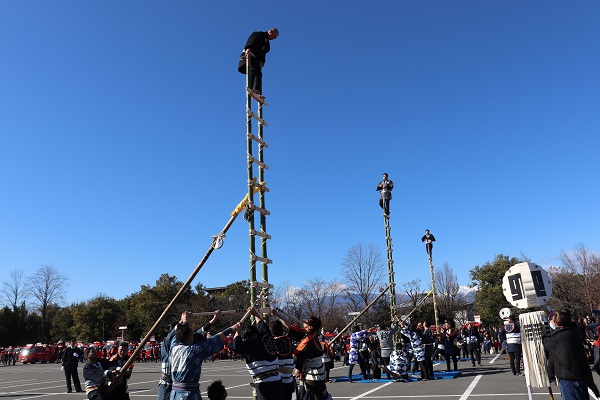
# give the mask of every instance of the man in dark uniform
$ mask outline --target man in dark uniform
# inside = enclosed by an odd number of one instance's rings
[[[238,72],[246,74],[246,66],[249,61],[249,83],[254,93],[264,99],[262,95],[262,68],[266,60],[266,55],[270,50],[270,40],[274,40],[279,36],[279,32],[277,28],[273,28],[266,32],[258,31],[252,33],[248,39],[243,51],[240,57],[238,67]]]
[[[389,180],[387,173],[383,173],[383,179],[377,186],[376,190],[380,192],[380,197],[379,204],[381,208],[382,208],[384,212],[383,217],[389,218],[390,211],[389,208],[389,204],[392,197],[392,192],[394,185],[393,181]]]
[[[429,257],[431,260],[432,256],[433,242],[436,240],[433,234],[430,234],[429,230],[427,229],[426,228],[425,234],[422,238],[422,242],[425,242],[426,246],[426,250]]]
[[[78,362],[80,355],[79,349],[76,346],[75,340],[72,340],[71,344],[66,348],[64,352],[61,370],[65,373],[67,388],[67,394],[72,392],[71,378],[73,380],[73,384],[75,387],[76,392],[82,392],[82,390],[77,370]]]
[[[507,350],[509,357],[511,370],[514,375],[522,375],[520,368],[520,362],[522,354],[522,346],[521,341],[520,326],[514,315],[510,315],[508,320],[505,324],[500,333],[501,341],[506,342]]]

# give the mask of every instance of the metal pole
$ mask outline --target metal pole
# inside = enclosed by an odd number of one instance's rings
[[[388,285],[382,292],[363,309],[355,318],[338,333],[335,337],[330,340],[331,343],[335,342],[352,324],[370,308],[376,301],[380,299],[387,290],[390,289],[391,285]]]

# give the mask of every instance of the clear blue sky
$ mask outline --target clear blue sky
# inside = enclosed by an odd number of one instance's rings
[[[598,161],[600,122],[600,38],[598,1],[315,1],[262,3],[234,1],[5,1],[0,4],[0,267],[3,273],[19,268],[30,274],[46,263],[70,277],[67,303],[87,300],[100,292],[120,299],[168,272],[185,281],[246,191],[244,76],[236,71],[238,56],[250,32],[278,26],[281,36],[273,42],[264,70],[264,92],[267,96],[266,151],[269,217],[268,222],[271,284],[300,283],[309,278],[339,279],[343,257],[354,243],[377,244],[385,256],[383,224],[375,187],[384,171],[396,183],[390,208],[397,284],[417,278],[429,284],[428,260],[420,239],[427,227],[436,237],[434,264],[450,263],[464,286],[469,283],[468,271],[501,253],[517,257],[522,253],[541,265],[558,264],[557,255],[579,243],[600,251]],[[209,286],[223,286],[249,277],[247,222],[238,218],[222,249],[216,251],[195,280]]]

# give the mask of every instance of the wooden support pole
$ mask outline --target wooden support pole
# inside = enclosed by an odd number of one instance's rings
[[[192,313],[192,316],[196,317],[199,316],[210,316],[215,315],[215,312],[199,312],[195,313]],[[238,313],[238,311],[234,310],[226,310],[221,312],[221,315],[225,315]]]
[[[157,320],[123,366],[121,370],[125,372],[137,357],[157,328],[160,325],[171,309],[181,297],[186,290],[190,287],[192,282],[200,270],[204,265],[217,246],[220,238],[223,238],[243,208],[238,206],[231,214],[230,218],[218,236],[213,237],[213,241],[204,256],[191,274]],[[240,204],[247,202],[247,196]]]
[[[330,342],[334,342],[361,316],[378,300],[386,293],[388,289],[390,289],[391,285],[388,285],[382,292],[363,309],[355,318],[338,333],[335,337],[330,340]]]
[[[436,330],[439,325],[438,313],[436,299],[435,280],[434,267],[432,262],[432,258],[433,257],[429,256],[430,272],[431,277],[431,281],[433,296],[433,300],[434,314]]]

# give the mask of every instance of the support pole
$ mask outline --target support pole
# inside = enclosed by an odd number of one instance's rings
[[[261,183],[265,181],[264,155],[263,153],[264,147],[259,141],[258,148],[258,157],[260,164],[258,170],[258,179]],[[260,243],[261,241],[261,257],[264,259],[268,259],[267,248],[267,240],[266,236],[261,236]],[[261,213],[259,218],[260,222],[260,232],[266,235],[267,231],[266,222],[266,214]],[[269,282],[268,275],[268,262],[262,262],[262,282],[267,283]],[[265,195],[265,191],[261,189],[259,196],[259,208],[266,210]],[[260,122],[258,128],[258,137],[264,144],[263,126]],[[261,120],[263,119],[263,104],[259,102],[258,105],[258,115]],[[264,299],[263,302],[262,307],[266,307],[266,302]],[[269,316],[265,316],[267,324]]]
[[[335,337],[330,340],[330,342],[334,342],[361,316],[378,300],[386,293],[388,289],[390,289],[391,285],[388,285],[382,292],[363,309],[355,318],[338,333]]]
[[[245,197],[240,204],[232,211],[230,219],[218,235],[213,237],[213,240],[209,248],[202,259],[197,265],[192,273],[171,301],[143,339],[123,366],[121,370],[125,372],[137,357],[156,329],[162,322],[173,306],[190,286],[192,282],[200,270],[204,265],[214,250],[222,246],[222,241],[226,233],[236,219],[243,207],[239,206],[248,201]]]
[[[438,312],[437,307],[436,298],[435,281],[434,266],[433,266],[431,254],[429,256],[430,273],[431,277],[432,291],[433,300],[434,312],[436,330],[439,326]]]
[[[388,269],[388,281],[390,288],[389,296],[390,304],[390,312],[392,321],[396,315],[396,304],[395,281],[394,263],[393,256],[393,246],[392,242],[390,221],[389,216],[384,218],[384,222],[386,242],[386,250]]]
[[[253,172],[252,151],[253,147],[251,135],[252,135],[252,117],[251,113],[247,113],[246,120],[247,152],[247,172],[248,194],[248,205],[254,205],[254,192],[252,184],[254,180]],[[246,87],[252,91],[252,87],[250,79],[250,68],[251,56],[246,56]],[[254,210],[249,208],[247,215],[247,219],[249,226],[249,231],[251,232],[255,229],[254,218]],[[256,260],[250,257],[250,281],[256,281]],[[255,253],[255,236],[249,233],[249,250],[251,255]],[[251,94],[247,92],[246,101],[246,110],[251,110],[252,100]],[[250,303],[254,304],[256,300],[256,289],[251,287],[250,290]]]
[[[432,294],[433,291],[431,291],[427,293],[427,295],[420,300],[419,301],[411,311],[401,322],[405,322],[406,320],[410,318],[410,317],[426,300],[429,295]]]

